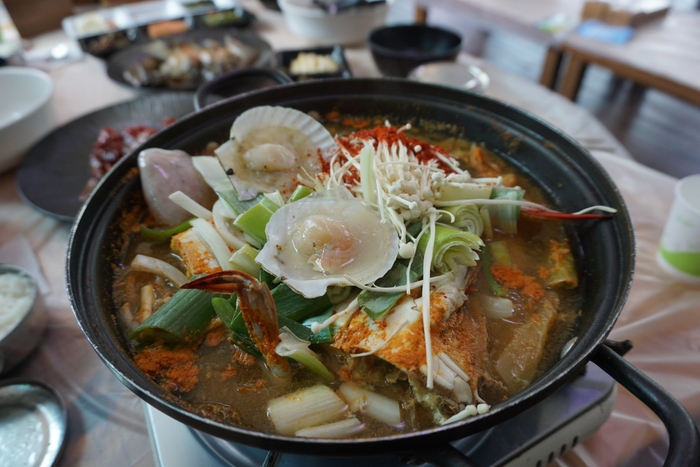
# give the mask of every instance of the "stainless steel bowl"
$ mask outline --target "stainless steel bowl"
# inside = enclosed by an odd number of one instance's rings
[[[30,354],[39,343],[45,329],[47,318],[45,306],[36,282],[27,271],[18,267],[0,264],[0,274],[18,274],[28,278],[33,285],[34,293],[31,307],[13,326],[11,330],[0,341],[0,374],[6,373]]]

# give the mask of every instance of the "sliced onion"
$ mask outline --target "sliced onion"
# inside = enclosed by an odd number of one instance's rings
[[[178,288],[188,281],[187,280],[186,276],[176,268],[168,263],[159,259],[138,254],[131,263],[131,268],[133,271],[146,272],[162,276],[174,283]]]
[[[230,179],[221,165],[218,158],[210,156],[192,156],[192,162],[195,168],[202,176],[207,184],[216,192],[224,191],[233,189]]]
[[[208,222],[202,219],[194,219],[190,222],[195,231],[199,239],[204,243],[208,250],[212,253],[223,270],[233,270],[233,266],[230,264],[229,260],[231,253],[227,245],[214,227]]]
[[[177,191],[169,195],[169,199],[196,217],[206,220],[210,220],[212,216],[212,212],[205,208],[181,191]]]
[[[334,380],[333,376],[323,364],[316,353],[309,349],[309,342],[297,338],[286,326],[279,333],[280,342],[274,352],[283,357],[288,357],[293,359],[300,363],[314,373],[330,381]]]
[[[248,244],[243,239],[243,232],[230,224],[226,219],[230,218],[226,210],[226,202],[220,199],[213,205],[213,218],[216,229],[228,246],[236,250],[241,248]],[[234,234],[234,232],[238,233],[238,236]]]
[[[480,295],[476,298],[482,308],[483,312],[486,317],[495,319],[512,317],[514,310],[512,300],[505,298],[495,297],[484,295]]]

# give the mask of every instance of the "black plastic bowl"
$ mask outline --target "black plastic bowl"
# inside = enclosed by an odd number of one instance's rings
[[[399,26],[380,27],[374,30],[368,35],[368,43],[376,64],[384,76],[406,77],[411,70],[425,63],[436,61],[454,61],[461,48],[462,41],[460,35],[444,29],[425,25],[403,25]]]

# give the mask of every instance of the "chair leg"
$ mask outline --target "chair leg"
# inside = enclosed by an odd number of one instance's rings
[[[558,87],[558,92],[573,101],[575,101],[586,69],[588,64],[583,58],[574,53],[570,53],[567,66],[561,83]]]
[[[547,51],[540,79],[540,84],[551,89],[555,89],[557,79],[563,56],[563,51],[556,46],[550,46]]]
[[[427,7],[422,6],[420,5],[416,5],[415,10],[415,23],[418,24],[424,24],[427,22],[427,18],[428,12]]]

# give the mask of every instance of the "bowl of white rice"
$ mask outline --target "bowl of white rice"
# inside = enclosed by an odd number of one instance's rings
[[[36,283],[29,273],[18,267],[0,264],[0,375],[10,370],[26,357],[38,344],[42,336],[46,323],[46,315]]]

